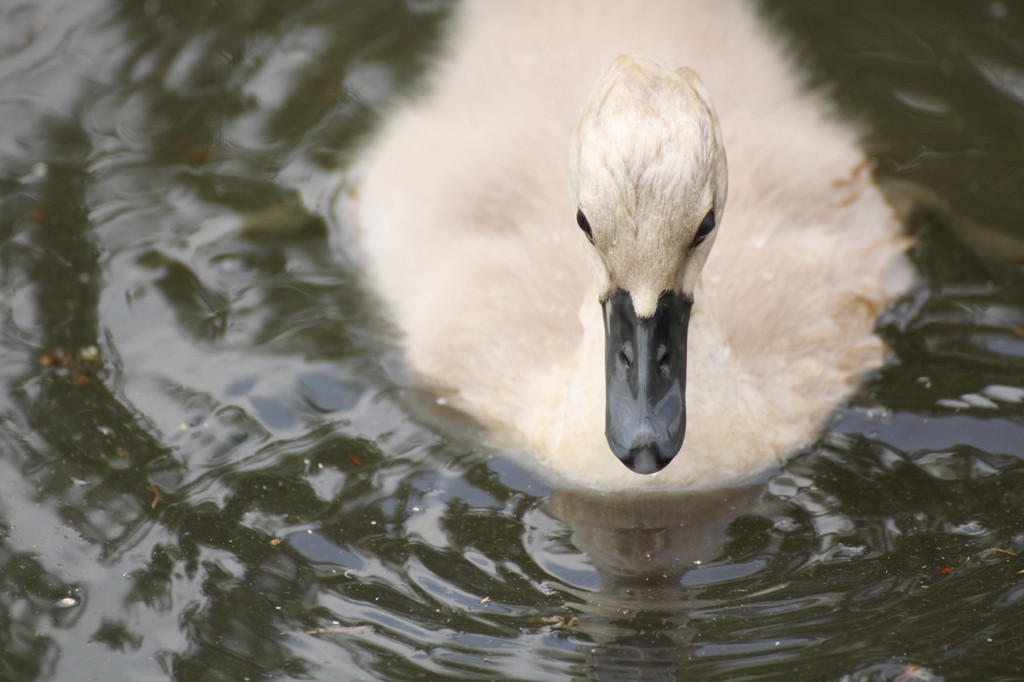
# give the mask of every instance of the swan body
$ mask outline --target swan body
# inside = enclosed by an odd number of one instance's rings
[[[890,296],[906,285],[905,243],[893,213],[871,181],[853,129],[834,118],[816,97],[803,91],[787,60],[742,0],[658,0],[639,5],[609,0],[466,1],[452,17],[448,45],[421,94],[394,108],[368,146],[342,210],[352,214],[375,286],[398,323],[409,363],[423,381],[486,425],[499,448],[524,448],[563,483],[609,489],[698,488],[735,484],[761,473],[811,437],[823,418],[885,354],[872,325]],[[617,292],[625,292],[637,320],[648,320],[670,293],[684,303],[690,316],[685,338],[685,437],[677,456],[629,469],[606,424],[607,308]],[[645,427],[628,427],[627,441]]]

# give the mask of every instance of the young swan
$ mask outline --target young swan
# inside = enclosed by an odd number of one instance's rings
[[[371,279],[400,330],[407,362],[422,381],[485,425],[495,445],[510,452],[524,448],[560,483],[611,489],[689,489],[730,485],[759,475],[808,439],[861,374],[879,365],[885,350],[871,329],[887,298],[885,275],[906,247],[892,212],[871,182],[852,130],[829,118],[821,102],[806,93],[749,14],[747,3],[722,1],[711,13],[688,1],[653,3],[639,16],[629,3],[525,2],[464,2],[453,26],[451,47],[421,95],[392,111],[357,167],[358,186],[340,208],[353,211]],[[671,64],[695,64],[716,93],[718,119],[699,78],[687,69],[674,71],[648,58],[619,57],[588,96],[590,79],[612,60],[607,43],[654,52]],[[727,147],[729,151],[730,210],[725,218]],[[574,213],[581,232],[570,233]],[[557,40],[572,35],[569,48]]]
[[[699,77],[686,67],[673,71],[647,58],[619,57],[599,82],[573,135],[570,166],[572,188],[578,207],[577,222],[586,235],[604,316],[606,393],[605,432],[610,449],[632,470],[643,475],[661,471],[675,456],[684,442],[686,426],[687,329],[699,276],[715,238],[715,228],[725,206],[727,184],[726,161],[717,116]]]

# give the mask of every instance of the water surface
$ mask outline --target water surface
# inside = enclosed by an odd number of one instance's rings
[[[1010,2],[771,2],[765,7],[808,61],[808,79],[831,90],[841,109],[871,124],[867,143],[882,183],[924,204],[910,222],[920,280],[879,322],[894,357],[831,419],[822,436],[761,485],[710,494],[636,502],[550,489],[519,462],[484,450],[469,424],[456,423],[400,382],[392,328],[376,308],[353,252],[332,252],[330,233],[344,228],[317,203],[389,98],[415,86],[450,6],[436,2],[12,0],[0,10],[0,557],[0,680],[468,679],[1018,679],[1024,676],[1024,420],[1024,289],[1020,270],[1024,205],[1024,10]]]

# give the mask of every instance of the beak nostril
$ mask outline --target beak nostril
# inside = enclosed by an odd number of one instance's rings
[[[632,345],[628,342],[624,342],[619,353],[620,359],[627,369],[632,367],[634,356]]]
[[[656,359],[659,369],[664,373],[668,371],[670,367],[670,361],[671,359],[668,345],[660,344],[657,349]]]

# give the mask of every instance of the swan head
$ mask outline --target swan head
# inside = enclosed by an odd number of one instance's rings
[[[686,334],[698,277],[713,243],[725,203],[727,188],[726,160],[716,113],[698,76],[691,69],[672,70],[651,59],[621,55],[603,75],[583,111],[572,138],[570,165],[572,190],[577,206],[577,221],[587,241],[586,248],[595,271],[605,324],[606,438],[614,454],[636,473],[654,473],[664,468],[681,449],[685,433]]]

